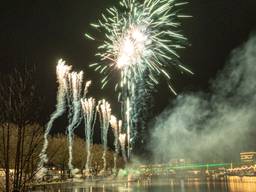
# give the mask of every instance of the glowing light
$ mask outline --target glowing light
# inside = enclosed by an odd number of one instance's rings
[[[83,77],[83,73],[82,71],[78,73],[77,72],[73,72],[69,74],[69,79],[70,91],[69,96],[70,94],[71,98],[69,98],[69,124],[67,128],[68,138],[68,150],[69,154],[68,165],[69,169],[73,174],[74,169],[72,161],[73,161],[73,145],[74,131],[79,125],[81,121],[81,99],[82,93]]]
[[[107,163],[106,161],[107,143],[107,137],[109,126],[111,119],[111,109],[110,105],[107,101],[103,99],[104,100],[99,101],[97,106],[97,110],[100,118],[101,132],[101,138],[103,145],[104,149],[102,157],[103,161],[103,170],[101,171],[106,171],[106,167]]]
[[[126,134],[119,134],[119,140],[121,145],[122,155],[125,162],[127,162],[126,151],[125,150],[126,138]]]
[[[48,147],[48,136],[55,120],[63,114],[68,107],[68,119],[69,123],[67,129],[68,137],[68,153],[69,157],[68,162],[68,167],[72,174],[75,174],[77,171],[73,166],[72,162],[73,158],[73,144],[74,130],[78,127],[81,122],[82,118],[82,109],[81,104],[83,104],[83,109],[85,110],[87,114],[85,114],[86,118],[91,118],[89,113],[94,104],[90,98],[88,102],[90,109],[87,109],[84,105],[87,105],[85,97],[88,91],[89,86],[91,85],[91,81],[87,81],[85,84],[84,90],[82,90],[83,82],[83,75],[84,75],[83,71],[79,72],[71,72],[72,66],[66,65],[64,60],[60,59],[58,62],[56,69],[58,86],[57,99],[56,109],[54,113],[53,112],[50,119],[47,124],[46,129],[44,135],[44,142],[42,150],[39,156],[40,157],[40,161],[38,165],[38,170],[37,177],[41,178],[45,175],[47,170],[44,166],[48,161],[47,155],[46,151]],[[90,120],[86,121],[89,126]]]
[[[161,76],[166,77],[169,83],[169,72],[168,68],[171,64],[175,64],[179,57],[175,50],[183,48],[186,40],[186,39],[179,31],[178,27],[182,24],[177,19],[186,16],[179,13],[179,6],[186,4],[184,3],[177,3],[176,0],[145,0],[140,2],[135,0],[121,0],[119,5],[121,9],[114,7],[107,9],[106,14],[102,14],[102,19],[96,24],[91,24],[92,27],[105,33],[105,39],[102,45],[99,46],[99,52],[95,55],[99,57],[101,62],[92,64],[95,69],[106,76],[103,77],[102,85],[105,85],[111,77],[112,69],[113,67],[119,69],[123,75],[121,80],[117,83],[120,88],[122,83],[124,84],[125,79],[134,80],[139,79],[146,69],[149,70],[149,83],[156,85],[158,84],[157,77]],[[179,68],[187,72],[192,73],[189,69],[179,64]],[[92,40],[97,39],[86,33],[86,37]]]
[[[48,141],[48,137],[53,125],[54,121],[59,117],[65,112],[66,104],[65,96],[66,97],[67,96],[68,88],[68,77],[70,72],[73,66],[69,66],[65,64],[67,63],[62,59],[61,58],[58,62],[56,69],[57,80],[58,84],[57,98],[57,102],[55,111],[52,113],[49,121],[46,126],[46,129],[44,135],[44,142],[42,150],[39,156],[40,157],[40,161],[38,165],[38,171],[37,176],[38,178],[42,178],[46,173],[46,168],[45,170],[44,166],[48,161],[47,153],[46,153],[48,146],[49,142]]]
[[[123,38],[121,38],[116,46],[114,45],[116,48],[118,53],[117,60],[117,66],[119,69],[140,63],[141,60],[144,53],[145,45],[147,40],[147,36],[141,31],[139,27],[132,27]]]
[[[120,144],[123,146],[125,146],[126,136],[126,134],[120,134],[119,137]]]
[[[91,24],[92,27],[105,34],[105,38],[102,44],[98,48],[96,55],[101,62],[90,65],[103,75],[102,84],[103,89],[109,82],[113,73],[119,72],[120,77],[116,84],[116,89],[119,93],[118,98],[122,103],[122,118],[124,127],[127,131],[128,143],[128,158],[130,149],[130,142],[134,141],[135,133],[132,120],[139,111],[131,110],[133,103],[138,103],[138,89],[141,89],[140,94],[148,89],[154,89],[159,83],[159,78],[162,77],[166,79],[171,92],[176,93],[171,84],[170,68],[172,65],[183,71],[191,73],[191,70],[180,64],[177,50],[183,48],[187,39],[180,33],[179,26],[181,25],[178,19],[185,16],[179,13],[179,6],[186,4],[178,2],[178,0],[144,0],[140,1],[134,0],[120,0],[118,8],[112,7],[106,10],[106,14],[102,14],[102,19],[95,24]],[[142,81],[148,87],[139,88],[138,84]],[[86,37],[91,40],[95,40],[96,38],[86,33]]]
[[[111,126],[113,129],[114,134],[115,138],[114,144],[115,148],[114,159],[114,173],[117,173],[117,168],[116,163],[117,165],[117,159],[119,151],[119,141],[118,143],[119,137],[119,133],[122,127],[122,121],[120,120],[118,121],[116,117],[112,115],[111,114],[111,118],[110,122]]]
[[[82,101],[81,102],[84,116],[85,128],[86,147],[87,153],[87,157],[85,167],[85,168],[88,173],[91,167],[91,147],[93,136],[93,131],[96,118],[95,107],[96,107],[96,103],[94,98],[88,98],[90,99],[85,98],[80,100]],[[88,86],[87,84],[86,88]]]

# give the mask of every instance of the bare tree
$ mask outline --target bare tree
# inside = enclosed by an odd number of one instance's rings
[[[35,154],[40,146],[42,129],[35,123],[38,119],[39,110],[39,98],[37,94],[34,77],[35,73],[34,69],[29,69],[26,67],[21,71],[16,70],[11,74],[2,76],[0,84],[0,126],[2,139],[1,140],[1,145],[2,156],[0,164],[5,169],[5,191],[26,191],[26,184],[32,179],[34,166],[31,162],[35,161]],[[12,176],[9,170],[13,170]]]

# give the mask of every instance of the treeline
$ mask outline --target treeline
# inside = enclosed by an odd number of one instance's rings
[[[40,126],[40,116],[43,106],[42,100],[40,94],[38,94],[38,87],[36,83],[36,74],[34,68],[25,67],[21,71],[15,70],[10,74],[0,74],[0,171],[5,173],[0,178],[0,191],[12,192],[20,192],[27,191],[28,184],[34,181],[38,169],[38,162],[43,143],[43,139],[44,127]],[[49,138],[49,147],[47,151],[49,159],[49,165],[56,166],[64,172],[67,168],[68,155],[67,140],[66,135],[56,135]],[[74,140],[73,162],[75,167],[81,170],[84,168],[86,159],[85,141],[77,136]],[[101,145],[92,145],[92,168],[96,175],[103,167],[102,155],[103,149]],[[113,168],[113,153],[110,149],[107,153],[107,168]],[[118,161],[118,167],[122,166],[122,161],[120,157]]]

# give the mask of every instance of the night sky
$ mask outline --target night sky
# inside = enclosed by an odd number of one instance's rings
[[[25,1],[7,1],[1,2],[0,11],[0,72],[7,73],[12,69],[25,63],[30,64],[35,64],[39,72],[38,78],[42,95],[45,97],[45,110],[42,114],[42,118],[47,119],[49,115],[54,109],[56,98],[56,83],[55,69],[57,60],[60,58],[67,60],[68,64],[72,64],[75,70],[84,70],[88,78],[94,82],[90,94],[99,99],[106,98],[113,104],[114,112],[118,113],[118,106],[116,102],[116,95],[110,87],[103,91],[99,89],[99,75],[87,66],[96,61],[94,54],[96,50],[96,43],[88,40],[84,37],[84,33],[94,31],[89,27],[89,23],[97,20],[102,12],[108,7],[117,4],[117,0],[78,0],[74,1],[54,0],[47,0],[43,1],[33,0],[27,0]],[[175,77],[174,86],[178,93],[203,90],[208,92],[209,80],[213,79],[217,72],[222,69],[232,50],[245,42],[252,33],[256,31],[256,0],[191,0],[190,4],[184,6],[183,12],[194,17],[181,20],[183,24],[182,29],[186,37],[188,37],[190,46],[186,49],[179,52],[181,56],[181,61],[193,71],[196,75],[182,74],[174,72],[173,76]],[[174,97],[170,93],[164,81],[159,87],[159,91],[155,94],[154,115],[159,114],[168,104]],[[61,126],[57,126],[59,131]]]

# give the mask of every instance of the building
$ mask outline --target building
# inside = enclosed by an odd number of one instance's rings
[[[256,152],[241,152],[240,155],[240,160],[242,164],[255,164],[256,162]]]

